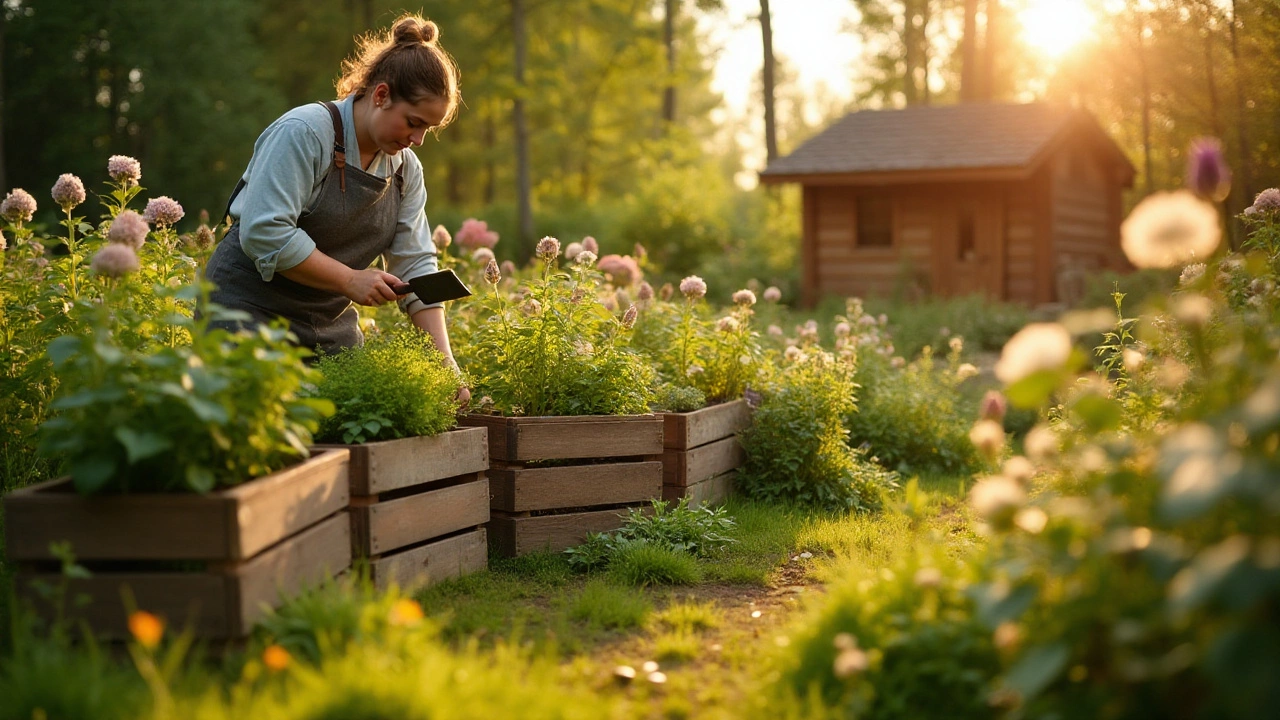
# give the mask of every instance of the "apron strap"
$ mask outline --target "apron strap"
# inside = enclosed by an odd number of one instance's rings
[[[245,180],[241,177],[234,188],[232,193],[227,202],[226,207],[218,222],[220,223],[225,222],[229,228],[232,223],[230,216],[230,207],[238,195],[246,186]]]
[[[329,100],[322,103],[328,111],[331,117],[335,133],[334,156],[334,166],[338,169],[340,181],[340,190],[345,194],[345,139],[342,121],[337,105]]]

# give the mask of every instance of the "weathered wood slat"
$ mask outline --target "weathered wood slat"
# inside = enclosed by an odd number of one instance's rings
[[[663,499],[669,502],[677,502],[682,498],[689,497],[689,507],[696,507],[707,505],[715,506],[723,503],[732,492],[736,471],[729,472],[710,478],[689,486],[663,486]]]
[[[471,481],[389,500],[352,507],[352,540],[354,553],[363,556],[379,555],[463,529],[483,524],[489,519],[489,481],[480,473],[474,473]]]
[[[488,427],[490,459],[508,462],[559,459],[605,458],[656,454],[662,451],[662,420],[652,415],[618,416],[512,417],[469,415],[460,419],[460,425]]]
[[[745,400],[739,399],[733,401],[711,406],[687,413],[660,413],[664,424],[664,449],[688,449],[730,436],[749,427],[751,419],[750,409]]]
[[[489,542],[495,552],[507,557],[518,556],[540,551],[557,552],[582,543],[590,532],[608,532],[621,528],[628,511],[624,508],[531,517],[514,517],[494,512],[489,525]]]
[[[467,427],[452,430],[435,436],[417,437],[352,445],[317,445],[321,449],[336,448],[347,449],[350,453],[350,492],[354,495],[373,495],[485,470],[489,466],[487,429],[482,427]]]
[[[82,606],[68,604],[66,611],[71,619],[84,619],[97,636],[107,639],[123,639],[129,636],[123,592],[131,593],[136,608],[164,617],[175,631],[189,627],[198,638],[229,638],[246,636],[254,623],[266,613],[263,606],[278,607],[284,599],[347,569],[351,561],[348,518],[341,512],[278,544],[249,561],[230,563],[220,568],[197,572],[96,572],[91,578],[66,580],[69,597],[86,596],[90,601]],[[34,593],[33,582],[54,586],[65,579],[56,573],[20,573],[15,580],[18,591],[28,598]],[[36,608],[46,607],[48,603],[36,602]]]
[[[483,527],[475,530],[374,559],[370,561],[371,578],[378,590],[385,590],[393,584],[406,592],[433,585],[444,580],[487,569],[488,549],[487,532]]]
[[[657,460],[538,468],[493,468],[489,472],[492,509],[508,512],[521,512],[638,502],[661,497],[663,464]]]
[[[743,466],[745,459],[745,452],[735,435],[688,450],[667,450],[663,456],[663,484],[669,486],[689,486]]]
[[[68,541],[79,560],[243,560],[348,505],[348,453],[344,450],[328,450],[272,475],[204,495],[188,494],[140,494],[83,498],[72,490],[69,477],[10,492],[4,498],[6,521],[6,552],[12,561],[54,560],[49,548],[52,542]]]

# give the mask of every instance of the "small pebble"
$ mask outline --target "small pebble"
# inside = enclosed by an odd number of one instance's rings
[[[655,661],[650,660],[643,663],[642,668],[643,672],[647,674],[651,674],[659,670],[659,664]]]
[[[805,559],[809,559],[813,557],[812,553],[806,551],[800,554],[799,557]]]
[[[758,610],[756,610],[751,613],[751,617],[754,618],[758,618],[762,616],[762,612]]]
[[[664,684],[667,680],[667,676],[661,672],[656,671],[648,674],[648,679],[651,683],[658,684]]]
[[[613,672],[615,678],[619,683],[624,684],[631,682],[636,676],[636,670],[630,666],[623,665],[615,668]]]

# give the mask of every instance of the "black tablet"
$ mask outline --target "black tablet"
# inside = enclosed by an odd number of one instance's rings
[[[408,279],[405,283],[391,287],[397,294],[415,293],[422,302],[430,304],[463,298],[472,295],[471,291],[452,270],[447,269]]]

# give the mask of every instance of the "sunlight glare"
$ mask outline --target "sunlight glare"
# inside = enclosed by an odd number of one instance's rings
[[[1093,29],[1095,18],[1083,0],[1030,0],[1026,7],[1018,13],[1018,17],[1025,42],[1050,58],[1060,58],[1087,37]]]

